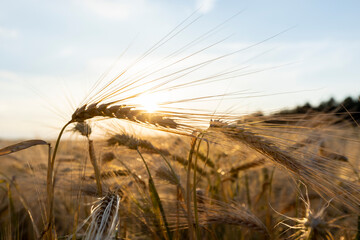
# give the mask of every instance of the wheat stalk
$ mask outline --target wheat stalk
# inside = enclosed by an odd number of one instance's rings
[[[102,186],[101,181],[100,170],[98,166],[95,151],[94,144],[92,139],[90,139],[90,134],[91,136],[92,131],[91,127],[85,122],[78,122],[71,131],[75,132],[79,132],[81,135],[86,137],[88,141],[88,148],[90,160],[94,170],[95,174],[96,182],[99,196],[103,195],[102,194]]]

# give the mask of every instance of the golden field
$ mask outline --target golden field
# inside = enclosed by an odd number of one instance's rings
[[[53,170],[53,193],[52,217],[49,221],[49,200],[51,196],[49,189],[49,145],[36,146],[1,157],[1,239],[36,239],[40,238],[71,239],[355,239],[358,230],[359,170],[359,129],[345,123],[335,125],[329,124],[336,117],[329,114],[317,114],[302,121],[298,120],[303,116],[292,116],[287,118],[296,119],[292,124],[274,124],[266,117],[251,116],[232,124],[214,120],[206,130],[182,135],[170,133],[157,136],[143,136],[134,134],[112,123],[111,128],[103,129],[107,135],[93,138],[90,129],[95,128],[98,121],[87,124],[83,122],[71,124],[72,140],[61,140]],[[6,147],[17,142],[1,141],[0,147]]]

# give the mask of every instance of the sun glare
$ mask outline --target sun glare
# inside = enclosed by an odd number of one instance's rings
[[[159,100],[156,96],[148,95],[143,95],[138,98],[138,103],[148,112],[154,112],[159,109],[159,104],[158,106]]]

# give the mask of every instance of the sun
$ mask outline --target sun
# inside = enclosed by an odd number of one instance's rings
[[[138,100],[138,104],[142,106],[146,111],[151,113],[156,111],[159,109],[159,105],[158,104],[160,101],[160,99],[155,96],[151,95],[143,95],[139,96],[137,100]]]
[[[151,101],[142,103],[142,105],[145,109],[147,112],[151,112],[151,113],[156,111],[159,107],[157,103],[153,102],[149,102]]]

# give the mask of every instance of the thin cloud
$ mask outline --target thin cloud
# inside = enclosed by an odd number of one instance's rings
[[[213,9],[215,5],[216,0],[197,0],[197,8],[199,8],[200,12],[203,13],[207,13],[213,10]]]
[[[125,20],[131,17],[140,13],[148,10],[151,6],[144,0],[121,1],[103,0],[79,0],[78,3],[85,7],[95,14],[103,18],[114,20]]]
[[[18,37],[19,36],[19,32],[17,30],[13,29],[9,29],[1,27],[0,28],[0,38],[7,38],[14,39]]]
[[[61,49],[58,54],[59,57],[64,57],[64,58],[68,57],[73,56],[75,52],[74,48],[70,47],[65,47]]]

